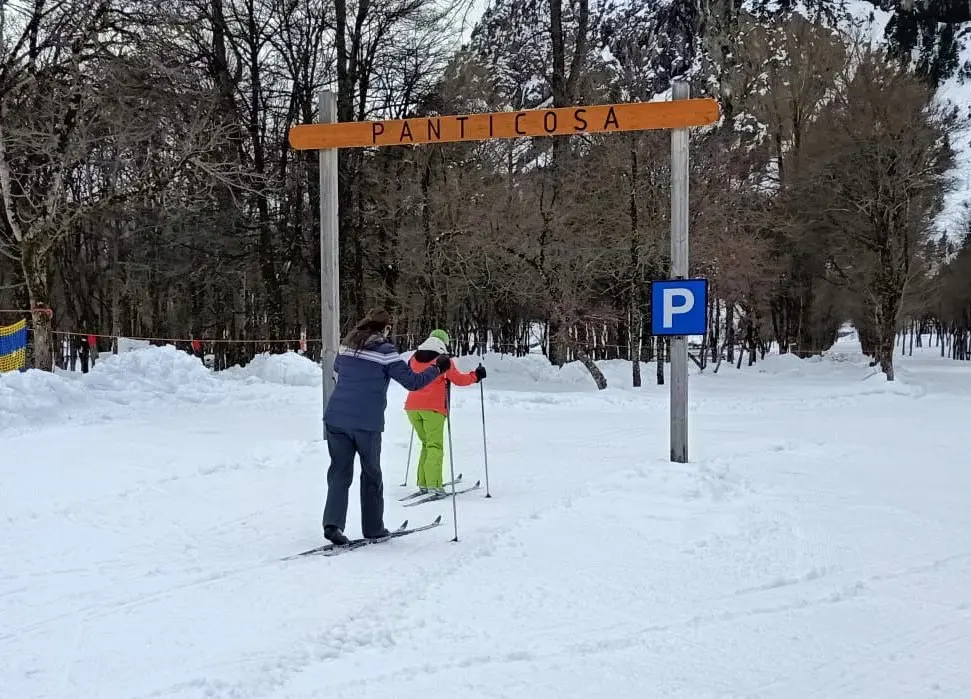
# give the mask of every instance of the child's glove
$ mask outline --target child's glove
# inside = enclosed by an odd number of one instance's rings
[[[481,382],[482,380],[486,378],[487,374],[485,367],[480,364],[475,370],[475,374],[477,378],[477,382]]]
[[[451,366],[451,361],[449,356],[445,354],[442,354],[437,357],[435,364],[441,373],[445,373]]]

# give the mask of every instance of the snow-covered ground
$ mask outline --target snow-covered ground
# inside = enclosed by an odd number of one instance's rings
[[[453,543],[450,504],[400,507],[408,441],[401,388],[391,390],[384,448],[388,526],[443,517],[443,527],[337,557],[279,560],[319,543],[327,461],[320,437],[319,383],[314,366],[292,354],[216,375],[174,350],[150,349],[104,359],[90,375],[3,375],[0,388],[0,696],[12,699],[252,699],[705,698],[971,697],[971,471],[964,431],[971,390],[971,366],[940,359],[935,348],[901,360],[897,385],[872,374],[850,341],[831,357],[808,362],[777,356],[739,372],[727,365],[691,380],[691,464],[668,463],[667,387],[594,389],[578,367],[556,372],[539,359],[487,358],[486,404],[492,499],[480,492],[459,496],[459,543]],[[455,464],[466,480],[484,478],[478,388],[455,390]],[[607,362],[603,366],[614,387],[623,385],[629,366]],[[360,532],[354,502],[348,530]]]

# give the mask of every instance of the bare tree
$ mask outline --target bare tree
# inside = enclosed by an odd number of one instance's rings
[[[932,91],[910,73],[890,62],[883,51],[865,48],[806,140],[807,157],[813,162],[797,187],[803,217],[819,235],[825,236],[829,247],[827,264],[833,278],[853,292],[866,315],[858,320],[873,332],[873,356],[889,380],[894,379],[893,346],[905,294],[922,268],[918,263],[931,237],[933,217],[939,210],[953,156],[948,142],[958,123],[954,112],[934,104]]]
[[[2,221],[0,248],[19,262],[32,308],[50,306],[54,257],[64,239],[105,210],[179,187],[193,167],[202,169],[211,183],[239,174],[205,155],[216,149],[224,134],[210,122],[210,93],[189,70],[169,64],[157,53],[173,46],[159,29],[169,18],[164,14],[138,7],[117,8],[106,0],[78,0],[50,5],[35,4],[22,27],[6,43],[9,49],[0,68],[0,186]],[[51,369],[51,326],[47,314],[34,313],[35,362],[39,368]],[[137,49],[126,43],[136,33],[141,39]],[[96,177],[89,176],[95,163],[101,173]]]

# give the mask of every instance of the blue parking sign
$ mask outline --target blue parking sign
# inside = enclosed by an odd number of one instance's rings
[[[675,280],[651,281],[652,298],[651,302],[652,318],[651,333],[657,336],[673,336],[704,335],[707,331],[707,297],[708,279],[679,279]]]

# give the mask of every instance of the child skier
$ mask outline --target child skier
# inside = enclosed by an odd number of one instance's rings
[[[422,446],[418,464],[417,484],[421,493],[432,492],[438,494],[446,494],[443,485],[444,429],[449,407],[446,393],[450,382],[460,386],[469,386],[486,378],[486,369],[481,366],[471,372],[465,373],[458,370],[453,361],[449,360],[450,367],[423,388],[409,392],[405,405],[405,410]],[[417,348],[410,361],[411,371],[419,373],[436,364],[440,357],[447,357],[449,337],[444,330],[437,329]]]

